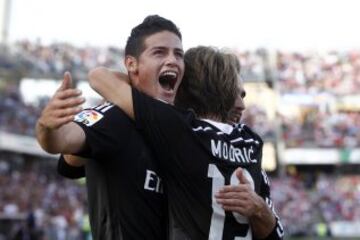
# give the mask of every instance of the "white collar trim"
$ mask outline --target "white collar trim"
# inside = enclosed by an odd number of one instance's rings
[[[229,124],[215,121],[213,120],[207,119],[203,119],[201,120],[205,121],[221,130],[223,132],[229,135],[230,135],[234,128],[234,127]]]

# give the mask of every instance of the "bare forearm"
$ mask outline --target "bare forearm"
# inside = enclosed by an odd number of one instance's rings
[[[131,88],[129,84],[129,81],[126,75],[124,74],[113,72],[106,68],[101,67],[93,70],[89,73],[89,78],[90,86],[102,96],[107,100],[111,102],[116,105],[124,111],[129,117],[134,118],[133,104],[132,99],[132,95]]]
[[[259,239],[263,239],[267,237],[272,231],[274,228],[276,224],[276,220],[274,214],[265,202],[260,196],[262,204],[261,210],[257,212],[257,213],[250,217],[250,222],[254,235]]]
[[[52,154],[61,153],[75,153],[79,151],[82,147],[84,143],[85,136],[81,136],[81,132],[74,131],[74,123],[69,123],[62,126],[56,129],[52,129],[45,126],[38,121],[36,127],[36,136],[39,143],[42,148],[49,153],[54,153]],[[72,140],[75,139],[76,141]]]
[[[42,124],[39,122],[37,122],[36,127],[36,137],[40,145],[43,149],[49,153],[54,153],[52,154],[60,153],[63,148],[61,145],[62,142],[65,143],[63,142],[65,141],[60,141],[62,137],[61,130],[63,128],[55,129],[51,129],[46,127]]]

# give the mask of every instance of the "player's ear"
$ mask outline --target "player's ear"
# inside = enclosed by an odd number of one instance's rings
[[[125,65],[129,74],[129,76],[137,75],[138,73],[138,64],[137,59],[133,56],[128,55],[128,56],[125,57]]]

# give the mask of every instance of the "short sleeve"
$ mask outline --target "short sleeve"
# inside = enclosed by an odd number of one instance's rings
[[[63,155],[62,154],[59,158],[58,162],[57,169],[58,174],[64,177],[72,179],[78,179],[84,177],[85,177],[85,167],[83,166],[77,167],[69,165],[65,160]]]
[[[87,158],[105,158],[118,152],[127,147],[129,136],[131,133],[131,129],[134,128],[134,124],[122,111],[122,110],[110,103],[106,103],[93,108],[84,110],[75,116],[74,122],[82,128],[85,134],[85,145],[81,152],[74,154]]]

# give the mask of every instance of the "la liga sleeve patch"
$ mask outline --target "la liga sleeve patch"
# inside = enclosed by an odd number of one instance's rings
[[[93,125],[102,119],[104,116],[100,113],[94,110],[90,109],[88,110],[84,110],[75,116],[74,121],[81,123],[89,127]]]

